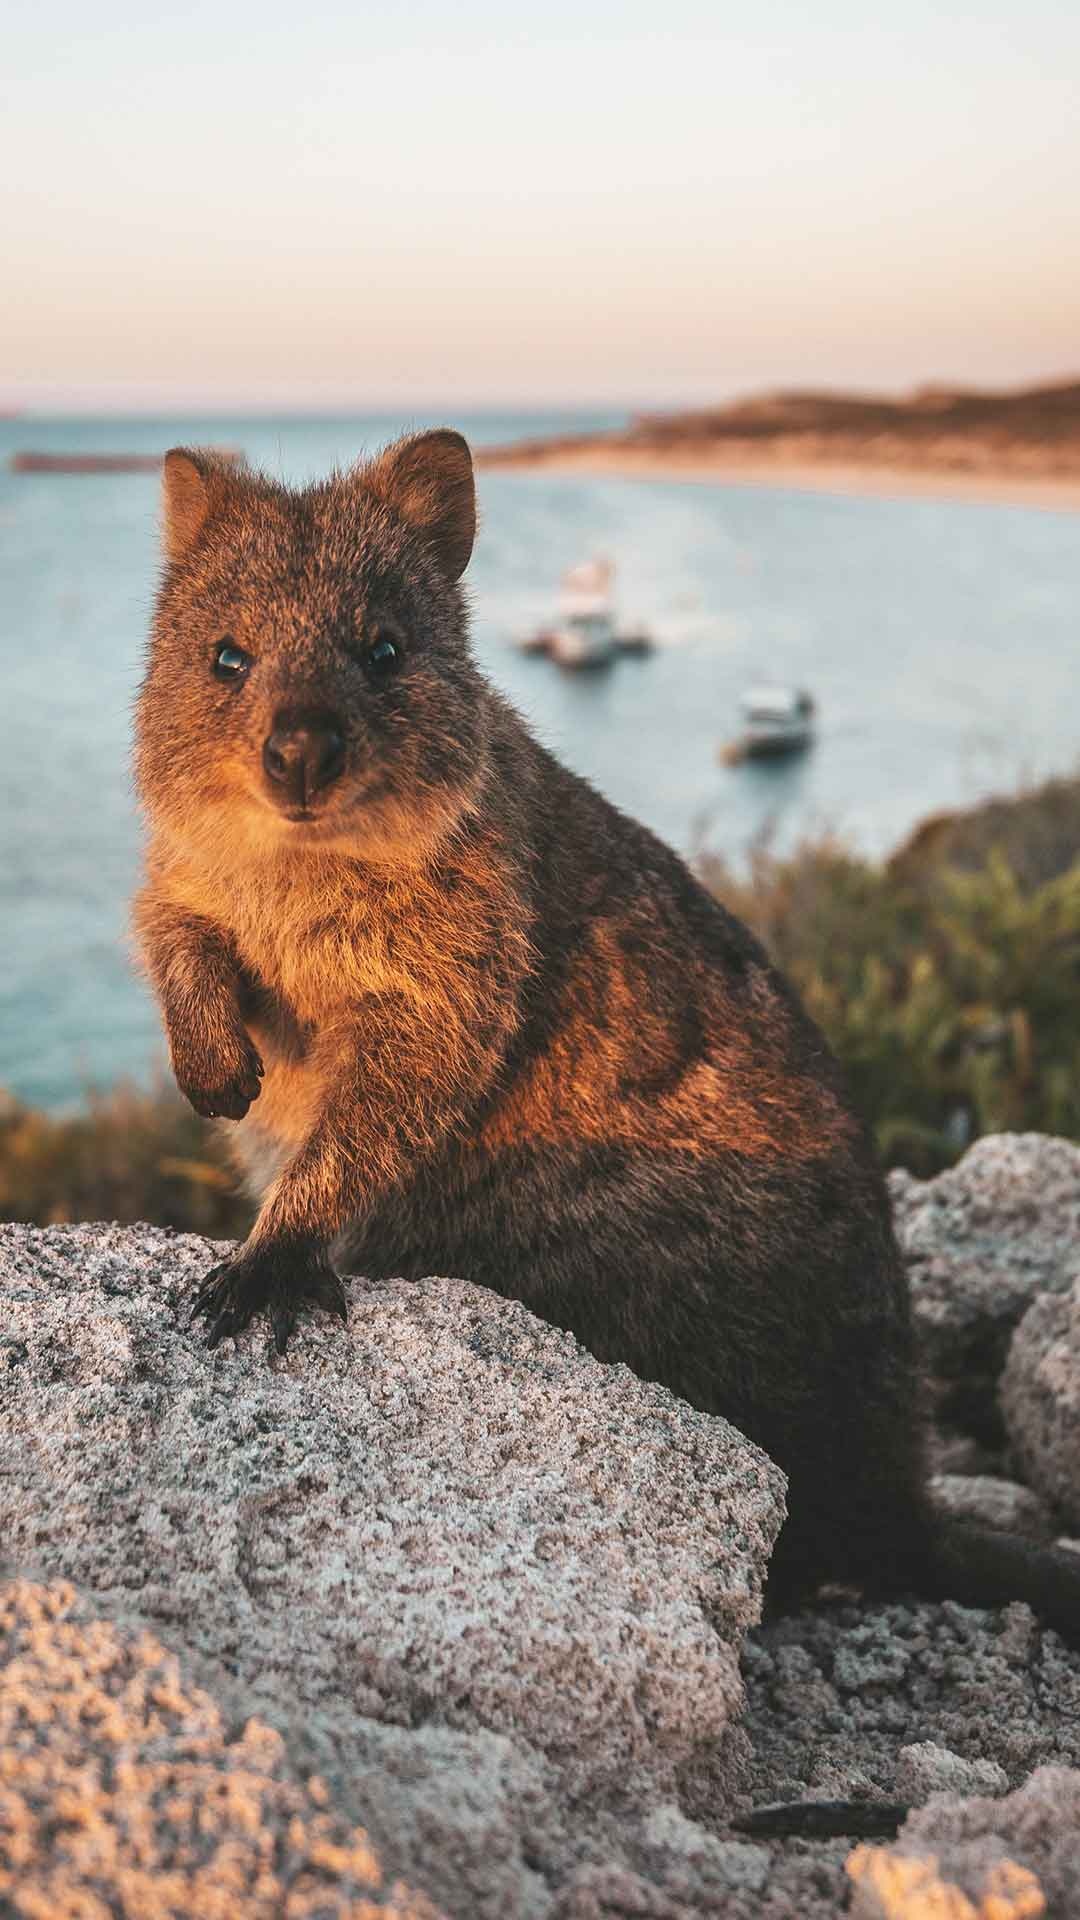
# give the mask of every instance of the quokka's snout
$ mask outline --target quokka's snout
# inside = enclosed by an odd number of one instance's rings
[[[263,742],[261,758],[268,796],[287,815],[308,813],[343,773],[347,760],[346,723],[340,714],[329,708],[281,708],[274,714],[272,728]]]

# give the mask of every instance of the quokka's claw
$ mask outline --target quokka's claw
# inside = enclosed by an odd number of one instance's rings
[[[226,1337],[235,1337],[245,1329],[258,1312],[267,1312],[277,1354],[285,1354],[302,1308],[320,1308],[347,1323],[348,1307],[346,1292],[338,1275],[317,1256],[269,1246],[237,1255],[211,1270],[202,1283],[191,1308],[191,1320],[203,1315],[211,1324],[206,1344],[212,1351]]]
[[[272,1314],[272,1322],[275,1350],[280,1355],[287,1353],[288,1342],[296,1326],[296,1315],[288,1308],[280,1307]]]
[[[222,1277],[225,1272],[225,1266],[223,1262],[212,1269],[205,1277],[192,1303],[190,1317],[191,1322],[201,1315],[209,1317],[220,1309],[219,1290]]]
[[[210,1330],[206,1343],[208,1350],[214,1350],[224,1338],[241,1330],[242,1322],[238,1324],[238,1317],[232,1309],[226,1308],[219,1313]]]
[[[321,1275],[316,1286],[312,1288],[310,1296],[314,1304],[337,1317],[345,1324],[348,1319],[348,1301],[344,1287],[338,1275],[330,1269]]]

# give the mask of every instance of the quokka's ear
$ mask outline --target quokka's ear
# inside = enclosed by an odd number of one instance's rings
[[[364,482],[427,538],[447,579],[456,580],[464,572],[472,551],[476,529],[475,489],[471,454],[466,440],[451,429],[438,429],[401,440],[386,450],[364,474]]]
[[[191,549],[224,488],[226,467],[221,455],[199,449],[173,448],[164,456],[163,469],[162,533],[166,557],[173,562],[181,560]]]

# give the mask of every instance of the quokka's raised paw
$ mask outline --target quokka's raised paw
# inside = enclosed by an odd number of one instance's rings
[[[197,1114],[204,1118],[243,1119],[254,1101],[259,1097],[264,1070],[262,1060],[247,1035],[235,1051],[216,1059],[212,1053],[192,1051],[192,1065],[188,1067],[184,1057],[174,1050],[173,1067],[178,1086]]]

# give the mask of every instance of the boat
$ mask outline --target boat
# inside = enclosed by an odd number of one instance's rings
[[[525,637],[520,643],[521,651],[544,654],[569,671],[592,671],[610,667],[620,652],[642,654],[652,651],[652,639],[643,628],[620,634],[617,629],[613,601],[614,568],[610,561],[598,557],[569,569],[561,578],[559,611],[554,622]]]
[[[753,687],[742,698],[743,729],[739,736],[721,752],[721,758],[728,764],[736,764],[748,758],[771,758],[787,756],[804,750],[810,746],[815,736],[816,707],[812,696],[804,689],[772,684]]]

